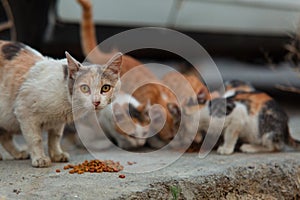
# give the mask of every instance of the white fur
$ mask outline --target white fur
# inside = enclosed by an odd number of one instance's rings
[[[52,161],[57,162],[65,162],[69,160],[69,155],[61,149],[60,142],[63,132],[65,124],[79,118],[92,109],[98,110],[110,103],[113,93],[117,87],[106,79],[100,78],[105,66],[94,65],[84,66],[77,61],[66,52],[67,59],[57,60],[50,58],[44,57],[38,52],[29,47],[25,47],[28,51],[28,56],[40,56],[40,61],[37,61],[32,67],[27,62],[27,66],[19,66],[23,64],[8,60],[5,60],[9,68],[13,64],[17,64],[13,70],[18,70],[17,66],[24,71],[29,69],[27,73],[21,75],[17,74],[20,80],[14,80],[14,74],[1,79],[0,90],[0,125],[1,129],[0,138],[1,143],[6,150],[15,158],[19,159],[28,158],[27,154],[20,152],[14,147],[12,139],[12,134],[22,132],[28,145],[33,167],[48,167]],[[49,156],[45,155],[42,139],[42,131],[48,131],[48,150]],[[112,67],[119,71],[122,57],[118,54],[108,67]],[[88,92],[84,92],[80,89],[82,81],[87,81],[90,89]],[[103,84],[110,84],[113,88],[105,92],[100,92]],[[112,81],[116,84],[119,74],[111,73]],[[72,95],[70,93],[77,93]]]
[[[118,146],[125,149],[128,149],[140,147],[144,145],[146,141],[146,135],[148,131],[148,127],[144,127],[137,123],[134,124],[136,129],[132,131],[133,132],[131,132],[127,134],[135,137],[135,138],[127,136],[120,134],[116,129],[117,123],[115,120],[112,107],[116,104],[123,106],[124,104],[128,105],[128,103],[132,103],[135,106],[139,106],[140,104],[134,97],[128,94],[124,93],[119,93],[113,103],[102,110],[101,110],[98,116],[98,118],[100,122],[101,127],[108,136],[116,141]]]
[[[37,56],[44,57],[41,53],[34,49],[28,46],[25,46],[25,49],[29,51],[35,55]]]
[[[234,96],[236,94],[236,90],[232,89],[233,90],[227,90],[222,97],[226,98]]]
[[[235,102],[235,107],[233,111],[227,116],[226,116],[224,124],[222,131],[222,137],[224,137],[224,144],[217,149],[218,153],[223,154],[229,154],[233,153],[236,143],[239,138],[243,140],[246,144],[247,142],[252,143],[257,141],[256,145],[260,145],[260,140],[258,137],[259,128],[258,123],[258,116],[254,115],[248,115],[246,106],[240,103]],[[200,115],[200,120],[198,121],[199,126],[198,131],[199,132],[202,130],[207,131],[208,127],[212,125],[212,130],[216,126],[220,126],[218,119],[215,126],[212,122],[210,125],[211,119],[209,112],[208,101],[205,106],[197,111],[190,115],[185,115],[183,118],[185,127],[188,135],[194,135],[191,131],[195,130],[192,125],[197,122],[195,121],[196,115]]]

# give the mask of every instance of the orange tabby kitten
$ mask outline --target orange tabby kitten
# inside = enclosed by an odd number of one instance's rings
[[[184,101],[185,101],[187,97],[192,97],[192,96],[196,97],[197,94],[204,94],[204,95],[207,99],[205,100],[210,100],[210,96],[207,87],[201,82],[199,78],[192,74],[185,74],[183,75],[178,72],[173,71],[168,73],[162,78],[163,83],[169,87],[171,88],[171,90],[175,92],[180,103],[180,106],[184,105]],[[194,140],[199,143],[202,139],[202,136],[198,133],[195,138],[192,138],[183,131],[184,132],[180,132],[180,140],[179,142],[180,144],[174,143],[177,147],[181,144],[190,143]],[[180,109],[177,103],[171,103],[173,104],[168,106],[172,106],[174,110],[178,109],[178,112],[172,112],[172,118],[177,119],[177,125],[175,122],[173,126],[177,126],[177,130],[179,128],[179,124],[181,119],[181,114]]]
[[[90,0],[77,0],[81,6],[83,10],[81,28],[81,34],[83,51],[89,61],[96,63],[104,63],[111,57],[111,53],[103,53],[97,46],[97,42],[95,33],[95,29],[92,17],[92,6]],[[173,138],[175,131],[173,127],[173,119],[171,113],[168,111],[174,107],[168,107],[168,103],[173,101],[172,95],[163,95],[162,87],[156,84],[147,84],[142,86],[138,89],[132,94],[137,100],[143,104],[147,103],[150,100],[151,105],[156,104],[162,105],[165,109],[166,121],[165,125],[159,133],[159,139],[166,141],[168,141]],[[137,83],[146,81],[150,81],[159,82],[155,75],[139,61],[129,56],[124,55],[123,57],[121,73],[122,79],[122,91],[128,93],[132,93],[131,89],[135,87]],[[130,76],[123,76],[123,75],[130,70]],[[139,70],[132,70],[135,66],[139,66]],[[151,143],[155,146],[155,141]],[[153,136],[150,140],[154,139]]]

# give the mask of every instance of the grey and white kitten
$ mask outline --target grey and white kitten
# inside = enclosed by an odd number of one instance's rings
[[[66,59],[58,60],[42,56],[40,53],[21,43],[5,41],[0,41],[0,141],[3,147],[16,159],[25,159],[29,156],[27,152],[20,151],[13,145],[13,134],[22,133],[24,136],[29,149],[30,156],[34,167],[48,167],[52,162],[65,162],[69,160],[69,155],[62,150],[60,143],[65,124],[71,122],[76,118],[84,114],[90,110],[101,110],[111,102],[115,91],[118,87],[122,57],[120,53],[114,56],[106,65],[82,64],[77,61],[66,52]],[[48,131],[48,147],[49,157],[45,154],[42,139],[42,131]],[[74,110],[77,115],[72,115]]]

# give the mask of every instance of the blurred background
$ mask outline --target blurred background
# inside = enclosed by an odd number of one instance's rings
[[[214,59],[224,79],[238,79],[250,81],[258,88],[269,92],[281,98],[298,98],[299,77],[297,70],[297,54],[291,56],[287,59],[289,53],[287,45],[292,44],[297,48],[299,44],[296,39],[300,16],[300,0],[167,0],[92,0],[98,43],[113,35],[132,28],[153,26],[174,29],[188,35],[200,43]],[[0,38],[17,40],[26,43],[46,55],[58,58],[64,57],[64,51],[68,51],[79,59],[84,59],[80,43],[80,28],[81,11],[80,7],[75,0],[1,0],[0,11]],[[131,52],[129,54],[141,60],[146,59],[164,61],[174,61],[183,62],[179,57],[168,52],[150,49]]]

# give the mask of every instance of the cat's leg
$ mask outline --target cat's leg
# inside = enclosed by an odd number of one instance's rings
[[[29,149],[30,155],[32,162],[32,166],[35,167],[47,167],[51,165],[51,161],[49,157],[45,155],[44,148],[42,140],[42,129],[40,125],[34,124],[32,122],[37,120],[31,119],[33,120],[27,119],[29,120],[19,120],[20,122],[21,129],[24,137],[27,143]]]
[[[224,143],[219,147],[218,147],[217,151],[219,154],[226,155],[232,154],[234,151],[235,146],[237,141],[238,140],[241,128],[241,125],[242,124],[234,122],[236,123],[232,123],[225,129],[224,134]]]
[[[157,149],[159,149],[165,146],[167,143],[163,141],[156,135],[157,136],[153,136],[147,139],[147,142],[150,147]]]
[[[260,145],[250,144],[243,144],[240,148],[241,151],[245,153],[258,153],[262,152],[260,153],[267,152],[273,152],[274,150],[274,148],[269,146],[270,147]]]
[[[262,134],[261,143],[260,145],[256,144],[243,144],[240,148],[241,151],[247,153],[272,152],[280,150],[284,148],[284,144],[283,139],[280,138],[281,134],[282,133],[277,133],[272,131],[267,133]]]
[[[29,158],[29,154],[25,151],[19,151],[15,146],[13,142],[13,134],[11,133],[5,132],[1,132],[0,136],[0,140],[2,145],[7,152],[15,159],[27,159]],[[0,156],[0,161],[2,158],[0,154]]]
[[[69,154],[61,149],[61,144],[60,144],[64,129],[65,124],[61,124],[54,128],[48,130],[48,149],[50,157],[53,162],[68,162],[69,160]]]
[[[235,145],[238,139],[239,132],[237,131],[229,132],[225,131],[224,138],[224,144],[219,147],[218,147],[217,151],[219,154],[226,155],[232,154],[234,151]]]

